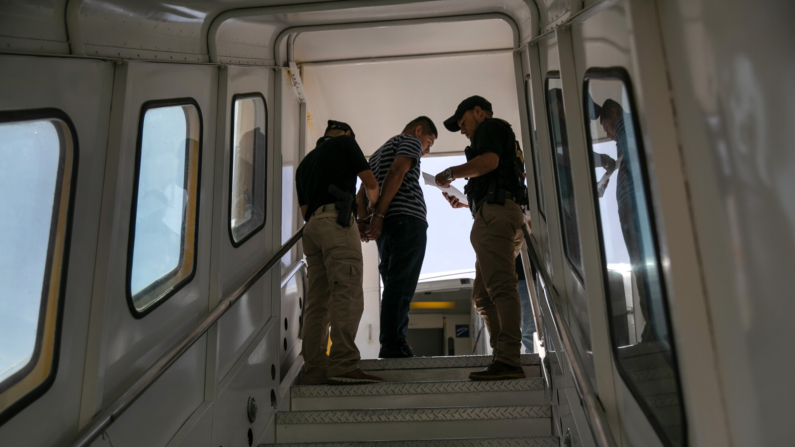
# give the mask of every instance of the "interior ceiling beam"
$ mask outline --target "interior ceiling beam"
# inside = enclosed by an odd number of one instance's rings
[[[298,62],[298,66],[325,66],[374,63],[379,63],[404,60],[433,59],[495,54],[504,54],[514,52],[513,48],[502,48],[498,49],[436,53],[411,54],[390,56],[379,56],[359,58],[324,60],[318,61]]]
[[[501,13],[485,13],[477,14],[426,17],[422,18],[379,21],[372,21],[317,25],[298,26],[287,28],[281,31],[274,42],[274,59],[277,65],[284,65],[281,53],[281,44],[284,39],[291,34],[303,32],[322,31],[384,27],[453,22],[475,21],[484,20],[497,19],[505,21],[511,28],[513,36],[514,46],[514,50],[518,49],[519,41],[519,30],[518,26],[511,16]]]

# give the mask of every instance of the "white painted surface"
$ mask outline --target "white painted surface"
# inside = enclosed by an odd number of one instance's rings
[[[518,105],[514,88],[513,60],[510,54],[497,54],[396,61],[367,64],[322,66],[306,65],[303,70],[303,77],[308,103],[318,132],[323,132],[328,118],[350,123],[365,155],[370,155],[391,137],[400,133],[406,124],[420,115],[428,116],[433,120],[440,134],[432,149],[433,154],[460,152],[469,144],[465,137],[448,132],[443,126],[443,121],[453,115],[457,106],[463,99],[476,94],[484,97],[492,103],[495,116],[509,122],[515,129],[519,129]]]
[[[97,61],[54,59],[0,55],[0,111],[55,107],[70,116],[77,133],[77,178],[71,235],[66,294],[60,298],[67,304],[63,311],[58,368],[53,386],[42,396],[0,427],[0,443],[11,445],[31,445],[50,446],[61,445],[76,433],[86,355],[86,344],[89,333],[88,326],[96,254],[106,147],[114,68],[112,64]],[[41,425],[43,419],[51,422]],[[54,71],[60,75],[53,77]]]

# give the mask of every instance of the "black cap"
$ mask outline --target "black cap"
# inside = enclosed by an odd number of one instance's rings
[[[355,138],[355,134],[350,126],[346,123],[332,120],[328,120],[328,125],[325,131],[326,132],[330,131],[335,129],[345,131],[351,131],[351,137]]]
[[[600,118],[601,114],[602,107],[595,103],[592,98],[590,94],[588,96],[588,105],[589,119],[594,120]]]
[[[457,132],[461,130],[458,122],[464,114],[469,110],[471,110],[478,106],[484,111],[493,112],[491,103],[484,98],[476,95],[477,96],[472,96],[466,99],[459,104],[454,115],[448,119],[444,121],[445,128],[452,132]]]

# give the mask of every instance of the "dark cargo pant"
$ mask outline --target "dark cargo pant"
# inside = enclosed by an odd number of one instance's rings
[[[490,342],[495,359],[512,366],[520,366],[521,340],[522,336],[521,327],[522,314],[518,289],[518,279],[515,269],[515,260],[521,250],[523,233],[524,217],[520,207],[514,201],[506,200],[504,205],[489,204],[485,203],[476,211],[470,239],[476,255],[476,276],[473,286],[472,303],[483,319],[490,336]]]

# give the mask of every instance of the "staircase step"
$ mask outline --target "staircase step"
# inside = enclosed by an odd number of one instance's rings
[[[482,368],[488,366],[492,360],[492,356],[484,355],[480,356],[452,356],[430,357],[417,357],[393,359],[368,359],[359,361],[359,365],[363,370],[368,371],[398,370],[413,369],[467,368],[478,367]],[[521,354],[521,360],[523,365],[540,365],[540,360],[538,354]]]
[[[381,359],[363,360],[359,362],[359,366],[365,371],[372,373],[381,377],[387,382],[431,382],[461,380],[467,380],[470,373],[485,368],[492,360],[492,356],[455,356],[451,357],[418,357],[399,359]],[[525,373],[528,377],[541,377],[540,361],[537,354],[523,354],[522,362]]]
[[[533,378],[497,381],[457,381],[390,383],[359,385],[350,385],[294,386],[291,390],[291,410],[375,409],[379,409],[470,406],[507,405],[545,405],[549,403],[543,378]]]
[[[524,438],[479,438],[457,439],[436,439],[392,441],[346,442],[297,443],[281,444],[275,444],[273,447],[368,447],[376,445],[386,447],[559,447],[559,437],[526,437]]]
[[[296,411],[277,413],[276,443],[368,441],[375,440],[403,440],[465,438],[472,437],[513,437],[552,436],[551,406],[492,406],[494,407],[384,409],[323,411]]]

